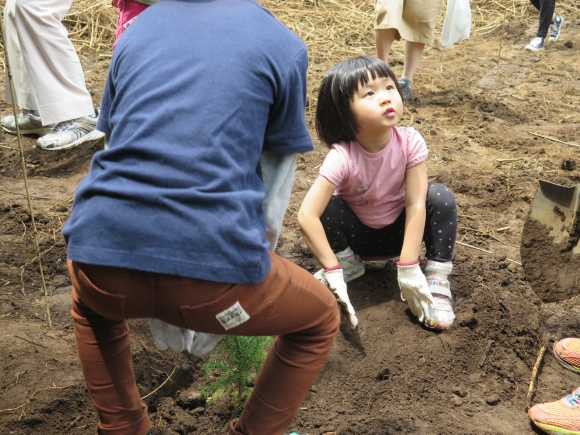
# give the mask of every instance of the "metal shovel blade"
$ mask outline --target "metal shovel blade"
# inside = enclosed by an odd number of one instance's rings
[[[566,187],[540,179],[538,189],[523,227],[520,249],[522,263],[526,277],[533,289],[544,302],[555,302],[569,299],[579,293],[580,263],[580,248],[578,244],[580,236],[579,220],[580,194],[580,186]]]

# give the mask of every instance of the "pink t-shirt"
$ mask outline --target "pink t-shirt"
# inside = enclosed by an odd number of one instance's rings
[[[334,193],[348,204],[362,223],[373,228],[381,228],[394,222],[405,207],[405,178],[406,170],[426,160],[428,156],[427,146],[421,134],[411,127],[394,127],[392,137],[388,145],[378,153],[370,153],[364,150],[357,141],[337,143],[332,146],[320,169],[320,174],[337,187]]]

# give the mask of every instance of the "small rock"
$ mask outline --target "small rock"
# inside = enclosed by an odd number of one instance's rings
[[[179,394],[177,402],[178,406],[185,408],[190,408],[194,409],[200,407],[204,401],[201,397],[201,393],[196,387],[192,387],[183,391]]]
[[[562,161],[561,168],[565,170],[572,171],[576,169],[576,163],[574,159],[565,159]]]
[[[488,405],[493,406],[494,406],[500,403],[500,399],[497,395],[493,394],[494,395],[491,395],[485,400]]]
[[[574,45],[572,41],[570,40],[568,40],[564,42],[564,46],[567,48],[573,48],[573,44]]]
[[[467,396],[467,391],[465,387],[463,386],[459,386],[453,389],[453,393],[461,398],[463,398]]]
[[[192,415],[200,415],[204,414],[205,410],[203,407],[198,407],[196,408],[191,410],[188,412]]]

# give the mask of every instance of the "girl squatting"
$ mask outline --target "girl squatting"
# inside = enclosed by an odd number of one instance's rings
[[[335,295],[350,326],[354,328],[359,323],[348,297],[346,283],[365,274],[363,260],[399,257],[397,264],[399,286],[402,300],[407,301],[412,312],[427,328],[447,330],[455,319],[448,276],[452,270],[452,260],[457,228],[456,200],[449,188],[441,184],[428,184],[426,161],[429,153],[424,139],[414,128],[397,126],[403,115],[403,102],[401,90],[394,74],[385,62],[367,55],[338,63],[326,73],[320,86],[316,116],[317,135],[330,149],[320,170],[320,174],[305,197],[298,218],[307,245],[323,269],[315,274]],[[424,274],[419,265],[419,254],[422,241],[425,245],[427,259]]]

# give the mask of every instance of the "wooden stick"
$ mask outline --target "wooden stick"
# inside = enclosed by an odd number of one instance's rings
[[[521,266],[522,266],[522,263],[511,259],[510,258],[506,258],[507,261],[517,264]]]
[[[468,230],[480,233],[483,235],[488,236],[492,238],[505,245],[509,246],[513,246],[506,243],[501,240],[488,232],[472,228],[467,227],[463,227],[459,226],[458,229],[461,229]]]
[[[0,413],[9,412],[20,409],[26,406],[30,401],[38,392],[46,390],[59,389],[63,389],[68,388],[74,386],[74,384],[70,384],[65,386],[40,388],[35,391],[29,398],[26,402],[14,408],[12,408],[0,409]]]
[[[507,0],[505,6],[504,4],[503,18],[501,27],[501,31],[499,41],[497,64],[496,81],[495,85],[499,87],[500,75],[501,53],[503,37],[504,35],[505,24],[507,11]]]
[[[140,400],[142,400],[152,395],[153,394],[165,385],[171,378],[177,367],[178,366],[176,366],[166,380],[158,387],[154,390],[148,394],[140,398]]]
[[[464,243],[460,242],[456,242],[456,244],[457,244],[468,247],[474,249],[490,254],[492,254],[492,252],[484,249],[480,248]]]
[[[35,345],[40,346],[44,348],[48,348],[48,346],[44,345],[28,339],[26,338],[21,337],[16,335],[13,336],[15,337],[28,342]]]
[[[489,340],[485,350],[479,364],[480,368],[482,367],[492,346],[494,342],[493,340]]]
[[[535,383],[539,367],[540,366],[546,349],[545,345],[542,345],[539,352],[537,359],[532,371],[531,379],[527,396],[526,409],[530,408],[531,403],[535,389]]]
[[[555,142],[564,144],[577,147],[580,147],[580,145],[575,143],[562,141],[558,139],[532,132],[528,132],[532,135],[540,137],[545,139],[550,140]]]

